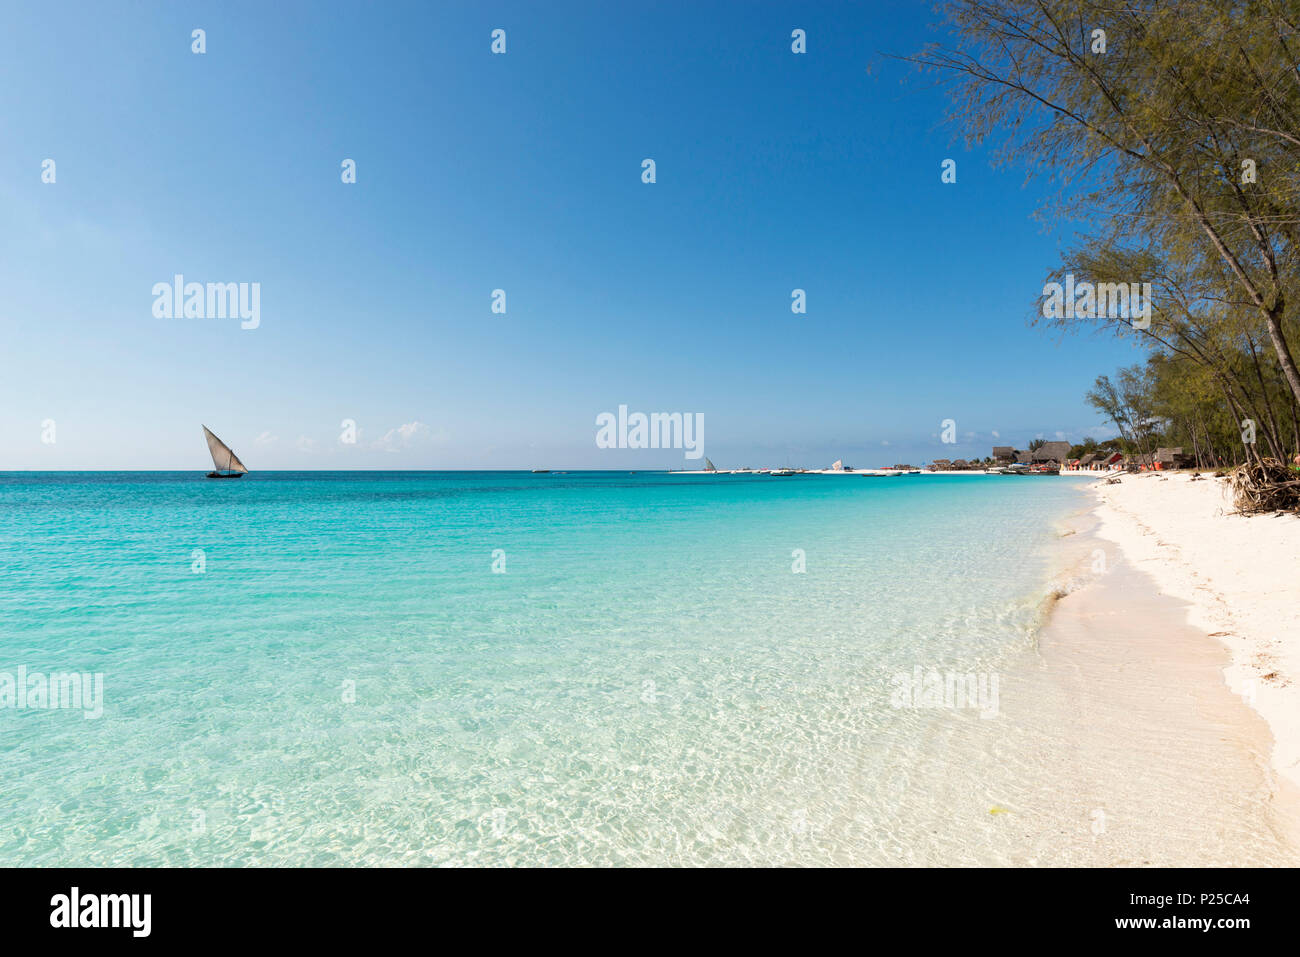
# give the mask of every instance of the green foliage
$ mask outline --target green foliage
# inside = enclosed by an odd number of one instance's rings
[[[1099,379],[1086,398],[1115,425],[1127,450],[1149,452],[1162,445],[1184,445],[1207,464],[1268,456],[1288,460],[1300,444],[1300,376],[1291,345],[1300,335],[1300,6],[1296,0],[1132,0],[1118,6],[1106,0],[952,0],[945,6],[953,38],[912,59],[951,80],[952,119],[974,143],[987,141],[1001,161],[1025,161],[1062,187],[1046,214],[1079,222],[1082,234],[1048,280],[1152,284],[1150,326],[1129,308],[1093,317],[1046,320],[1064,331],[1105,331],[1136,340],[1149,360]],[[1097,29],[1105,31],[1105,51],[1098,47]]]

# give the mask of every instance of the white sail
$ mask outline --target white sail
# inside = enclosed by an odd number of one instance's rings
[[[211,454],[215,469],[219,471],[231,471],[244,473],[248,471],[232,450],[220,439],[205,426],[202,427]]]

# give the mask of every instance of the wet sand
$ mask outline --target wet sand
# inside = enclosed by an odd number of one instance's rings
[[[1012,722],[1021,723],[1026,702],[1039,701],[1046,738],[1037,757],[1052,771],[1045,780],[1067,782],[1079,807],[1088,809],[1092,846],[1085,862],[1100,865],[1235,865],[1300,863],[1300,790],[1272,766],[1273,737],[1268,724],[1223,680],[1230,653],[1216,640],[1188,622],[1188,604],[1162,592],[1155,579],[1137,566],[1114,543],[1098,534],[1105,524],[1098,508],[1077,516],[1062,543],[1061,581],[1068,592],[1058,600],[1038,641],[1038,667],[1026,677],[1023,692],[1005,695]]]
[[[925,866],[1300,866],[1300,790],[1276,772],[1269,759],[1273,742],[1268,724],[1225,684],[1223,673],[1229,653],[1213,637],[1187,623],[1187,605],[1163,593],[1149,575],[1133,566],[1115,544],[1097,535],[1100,519],[1091,491],[1081,488],[1081,510],[1062,530],[1055,577],[1062,595],[1048,609],[1036,640],[1004,662],[998,716],[986,721],[970,711],[949,711],[937,717],[908,777],[866,785],[872,806],[906,806],[906,818],[866,859]]]
[[[1235,515],[1227,483],[1209,476],[1194,480],[1189,473],[1125,475],[1117,485],[1097,484],[1091,489],[1098,501],[1099,534],[1118,545],[1128,561],[1149,574],[1162,592],[1185,602],[1185,620],[1220,643],[1231,655],[1222,675],[1229,685],[1269,722],[1273,737],[1272,762],[1278,772],[1300,788],[1300,517],[1293,515]]]

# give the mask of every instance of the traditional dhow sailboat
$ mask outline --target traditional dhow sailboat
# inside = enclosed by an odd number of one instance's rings
[[[219,438],[204,425],[203,430],[214,464],[214,471],[207,473],[207,478],[239,478],[248,471],[232,450]]]

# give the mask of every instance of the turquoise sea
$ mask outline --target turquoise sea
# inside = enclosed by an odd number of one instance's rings
[[[908,863],[931,815],[906,786],[942,712],[890,706],[891,680],[918,667],[990,675],[1031,646],[1047,588],[1058,520],[1082,505],[1078,482],[1045,478],[676,475],[665,473],[253,473],[237,481],[206,481],[200,473],[0,473],[0,671],[103,673],[102,717],[38,707],[0,709],[0,865],[683,864]]]

